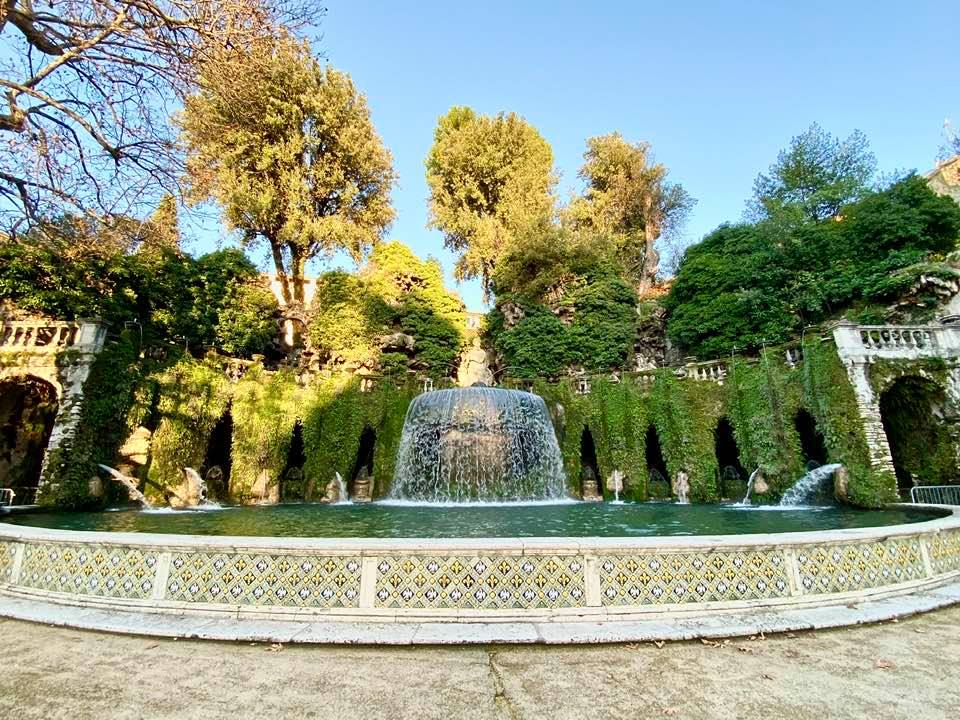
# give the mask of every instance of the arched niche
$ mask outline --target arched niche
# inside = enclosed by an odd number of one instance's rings
[[[55,387],[47,381],[33,376],[21,376],[0,380],[0,488],[8,488],[14,491],[13,504],[30,504],[34,502],[41,475],[44,457],[57,414],[59,404]]]

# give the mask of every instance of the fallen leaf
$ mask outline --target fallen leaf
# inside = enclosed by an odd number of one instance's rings
[[[894,624],[895,624],[899,622],[900,621],[896,618],[894,618],[889,621]]]
[[[159,644],[155,643],[155,644],[150,645],[145,648],[146,650],[150,650],[159,647]]]
[[[662,641],[654,641],[653,644],[654,645],[659,649],[663,648],[666,642]]]
[[[770,674],[763,673],[761,676],[762,679],[771,680],[775,679],[772,677],[774,676],[768,675]]]
[[[671,708],[665,708],[663,712],[663,715],[668,716],[674,716],[678,714],[678,712],[677,708],[669,707]]]
[[[753,649],[747,646],[741,645],[739,647],[738,645],[738,650],[743,653],[753,653],[754,651]]]
[[[789,632],[787,634],[786,632],[786,637],[790,639],[795,639],[798,637],[795,633]]]
[[[270,652],[276,653],[281,652],[284,648],[281,643],[273,643],[266,649]]]
[[[920,634],[924,634],[927,632],[923,629],[921,628],[916,628],[915,627],[914,632]]]
[[[883,659],[878,659],[875,663],[876,668],[885,670],[892,669],[896,666],[891,661]]]

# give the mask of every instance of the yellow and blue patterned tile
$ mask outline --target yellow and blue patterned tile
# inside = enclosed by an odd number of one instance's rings
[[[216,553],[195,552],[173,554],[166,589],[166,599],[178,601],[290,607],[329,608],[355,608],[359,606],[360,575],[360,558],[348,556],[280,555],[245,553]]]
[[[796,550],[796,556],[802,592],[806,594],[816,594],[855,591],[921,579],[925,574],[919,538],[892,538],[884,541],[816,546]]]
[[[151,598],[158,553],[135,548],[112,546],[41,544],[27,543],[24,549],[24,556],[17,585],[42,590],[92,596],[133,599]]]
[[[943,574],[960,570],[960,530],[936,533],[929,537],[928,544],[932,569],[934,574]]]
[[[640,552],[628,555],[602,556],[597,559],[601,582],[601,603],[606,606],[655,605],[733,601],[783,597],[789,595],[789,585],[784,556],[780,550],[740,551],[654,553]]]
[[[11,542],[0,542],[0,582],[10,582],[13,568],[16,545]]]
[[[383,557],[378,563],[375,599],[376,607],[404,609],[545,609],[577,607],[585,604],[584,561],[577,556],[532,555],[514,556],[464,555],[450,556],[407,555]]]

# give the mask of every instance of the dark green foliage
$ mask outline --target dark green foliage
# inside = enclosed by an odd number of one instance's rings
[[[500,297],[499,306],[488,314],[487,333],[507,367],[506,374],[517,377],[555,377],[569,367],[581,367],[592,372],[623,368],[631,351],[637,323],[636,295],[631,286],[601,265],[591,275],[571,281],[566,288],[558,309],[573,318],[566,326],[546,304],[520,296],[508,295]],[[502,308],[507,302],[523,307],[524,316],[514,327],[506,328]]]
[[[220,333],[230,344],[230,350],[240,353],[261,352],[269,340],[262,324],[238,338],[235,322],[245,322],[252,314],[273,315],[276,306],[262,293],[255,295],[240,287],[254,280],[258,271],[240,250],[228,249],[195,258],[181,253],[175,246],[140,244],[141,250],[128,252],[136,238],[130,238],[127,244],[112,241],[110,235],[97,245],[98,237],[84,238],[60,232],[57,236],[36,236],[24,242],[7,240],[0,242],[0,295],[22,313],[65,319],[98,317],[107,321],[115,329],[123,329],[126,323],[140,322],[144,344],[174,341],[194,349],[217,344]],[[221,330],[218,326],[221,314],[229,302],[239,305]]]
[[[331,364],[358,363],[390,375],[401,372],[400,351],[389,347],[382,353],[383,338],[398,333],[409,335],[415,340],[412,350],[407,350],[409,366],[434,377],[455,375],[457,361],[463,344],[465,320],[463,302],[444,288],[441,268],[435,260],[422,261],[400,242],[379,244],[361,272],[353,275],[340,271],[326,273],[318,280],[309,331],[313,347]]]
[[[532,303],[524,306],[525,316],[517,325],[508,330],[504,329],[503,316],[499,310],[493,310],[488,317],[488,332],[496,349],[505,360],[507,374],[516,377],[556,377],[573,358],[569,340],[568,328],[547,308]]]
[[[278,303],[270,289],[254,281],[237,282],[233,280],[225,293],[215,327],[215,344],[228,354],[237,357],[249,357],[253,354],[262,353],[276,339],[278,331]]]
[[[960,234],[960,208],[951,199],[935,195],[923,179],[911,175],[881,192],[872,193],[842,209],[841,218],[812,222],[787,229],[770,221],[753,225],[723,226],[687,251],[665,304],[669,312],[668,334],[684,350],[701,357],[718,357],[736,347],[750,350],[795,336],[803,326],[824,320],[852,307],[868,313],[872,305],[887,304],[912,283],[928,264],[921,262],[952,251]]]

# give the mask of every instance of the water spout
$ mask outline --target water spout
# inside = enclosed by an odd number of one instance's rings
[[[747,482],[747,487],[745,496],[740,504],[745,505],[751,505],[751,496],[757,476],[761,473],[761,468],[758,466],[750,475]]]
[[[396,473],[390,493],[390,499],[432,502],[519,501],[562,499],[566,497],[562,458],[546,405],[541,397],[527,392],[485,387],[471,387],[425,392],[414,399],[407,412],[398,451]]]
[[[339,472],[335,472],[334,482],[336,483],[337,491],[337,499],[334,504],[352,504],[349,497],[345,480]]]
[[[152,508],[152,505],[138,488],[136,480],[124,475],[114,468],[103,464],[98,464],[98,467],[109,475],[109,477],[121,485],[126,489],[129,499],[140,504],[146,508]]]
[[[835,463],[820,466],[803,475],[781,498],[779,505],[784,506],[794,506],[809,505],[815,503],[818,495],[821,490],[825,480],[830,478],[842,465]]]

